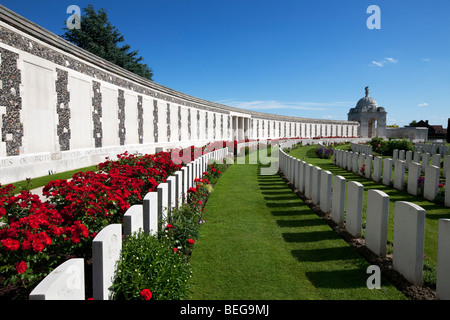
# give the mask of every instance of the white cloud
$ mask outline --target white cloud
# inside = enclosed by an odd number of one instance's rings
[[[342,106],[349,107],[355,104],[352,102],[282,102],[273,100],[263,101],[259,100],[253,101],[237,101],[229,99],[227,100],[217,101],[218,103],[222,103],[230,106],[243,109],[258,110],[258,111],[265,110],[281,109],[296,110],[310,110],[321,111],[328,110],[328,108]]]
[[[374,61],[372,61],[372,65],[373,64],[379,67],[383,67],[384,64],[380,62]]]
[[[373,66],[374,65],[380,67],[382,67],[386,64],[392,63],[394,64],[398,63],[398,59],[395,59],[391,57],[387,57],[382,60],[378,61],[373,61],[371,62]]]
[[[428,103],[424,102],[425,103],[421,103],[416,106],[420,107],[425,107],[429,105]]]
[[[421,61],[425,62],[429,62],[430,60],[430,58],[422,58]]]

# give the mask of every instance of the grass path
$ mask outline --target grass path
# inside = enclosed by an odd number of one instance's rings
[[[307,162],[319,167],[323,170],[328,170],[334,175],[339,175],[345,177],[347,181],[357,181],[364,185],[363,223],[365,220],[367,190],[374,189],[382,191],[389,195],[390,199],[389,212],[388,239],[388,252],[392,253],[392,246],[394,226],[394,210],[396,201],[405,201],[412,202],[420,206],[426,210],[425,239],[424,281],[433,284],[435,281],[435,271],[437,256],[438,222],[440,218],[450,218],[450,209],[443,206],[409,194],[405,191],[400,191],[365,178],[334,165],[331,159],[320,159],[315,154],[316,146],[308,146],[295,149],[290,152],[291,156],[307,161]],[[345,149],[345,146],[340,147]]]
[[[363,259],[343,240],[336,234],[300,199],[286,185],[279,175],[269,176],[260,176],[258,165],[235,165],[230,167],[219,180],[205,207],[207,211],[204,215],[206,222],[200,229],[200,237],[195,246],[191,260],[193,275],[191,281],[192,287],[188,300],[285,300],[296,299],[300,300],[363,299],[404,299],[403,295],[383,279],[381,290],[370,290],[366,287],[368,263]]]

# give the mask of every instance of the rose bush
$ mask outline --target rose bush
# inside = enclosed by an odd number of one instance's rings
[[[0,186],[0,257],[0,282],[5,286],[0,294],[9,298],[12,294],[22,299],[27,297],[33,287],[55,268],[69,258],[78,257],[90,260],[92,240],[102,228],[112,223],[122,223],[124,212],[133,205],[142,202],[142,198],[149,192],[155,191],[158,185],[183,166],[172,161],[170,152],[163,152],[153,155],[134,155],[126,152],[117,156],[117,160],[108,160],[99,164],[99,172],[81,172],[74,174],[71,180],[56,180],[49,183],[43,188],[43,194],[49,201],[41,201],[39,197],[25,190],[13,196],[14,187],[12,185]],[[204,202],[207,193],[198,183],[195,189],[199,193],[188,197],[195,204],[192,208],[197,212]],[[202,154],[202,148],[185,148],[183,152],[191,151],[191,158]],[[7,292],[6,286],[14,288],[11,292]],[[217,149],[225,143],[217,143]]]

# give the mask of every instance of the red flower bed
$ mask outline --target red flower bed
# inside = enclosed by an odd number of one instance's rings
[[[38,196],[24,190],[17,196],[12,195],[13,185],[0,186],[0,219],[4,224],[0,229],[0,250],[1,256],[0,281],[12,285],[22,282],[24,286],[33,287],[54,268],[68,258],[77,256],[89,259],[91,251],[91,241],[102,228],[111,223],[122,223],[123,215],[129,207],[140,202],[147,192],[155,191],[160,182],[165,182],[168,177],[181,168],[181,165],[173,163],[169,152],[161,152],[155,155],[136,156],[126,153],[118,155],[118,160],[114,161],[109,160],[99,165],[99,172],[76,173],[71,181],[63,180],[52,181],[44,188],[43,193],[49,200],[43,203]]]
[[[138,156],[124,152],[115,161],[107,160],[99,165],[99,172],[77,172],[70,181],[64,180],[53,181],[44,187],[43,194],[49,200],[43,203],[38,196],[26,191],[14,196],[12,185],[0,186],[0,221],[4,223],[0,228],[0,282],[4,285],[0,291],[0,297],[7,298],[17,297],[25,299],[34,287],[52,270],[69,258],[78,257],[90,260],[92,239],[106,226],[113,223],[122,223],[123,216],[129,207],[142,202],[142,198],[149,192],[156,191],[157,186],[182,167],[182,163],[172,162],[173,152],[163,152],[153,155]],[[179,156],[184,158],[184,163],[190,162],[204,153],[222,148],[231,142],[216,142],[203,148],[193,147],[177,150]]]

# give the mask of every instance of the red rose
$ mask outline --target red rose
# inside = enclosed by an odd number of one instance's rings
[[[166,229],[171,229],[174,227],[170,224],[169,223],[166,227]]]
[[[18,250],[20,246],[20,242],[18,240],[12,239],[8,238],[10,239],[7,239],[1,240],[1,244],[2,244],[6,251],[14,251]]]
[[[140,296],[145,300],[150,300],[152,298],[152,294],[150,290],[148,289],[144,289],[140,291]]]
[[[177,252],[179,250],[177,248],[173,248],[173,252]]]
[[[194,244],[196,242],[192,239],[188,239],[188,243],[190,244]]]
[[[15,268],[16,266],[16,270],[18,274],[23,274],[27,269],[27,265],[25,261],[21,261],[20,263],[16,263]]]

